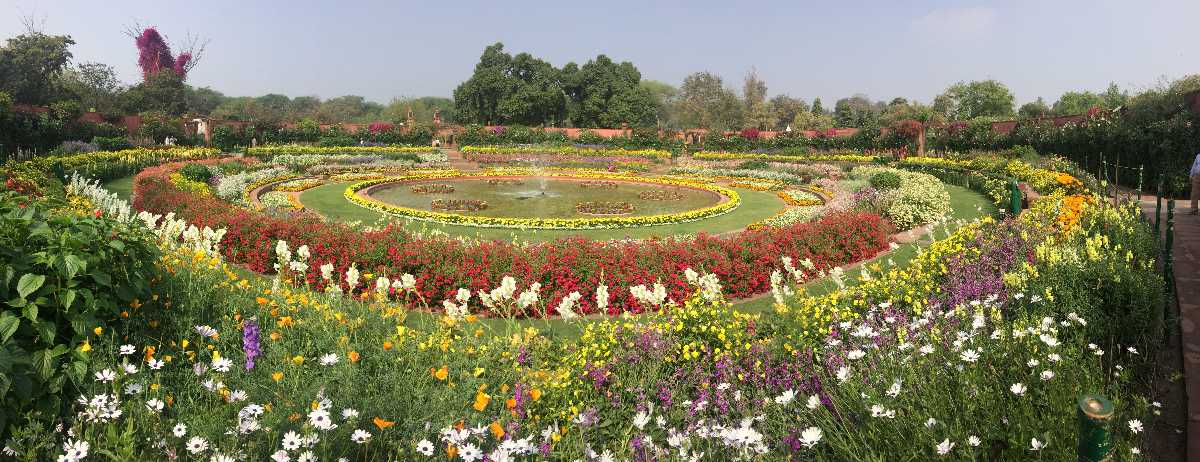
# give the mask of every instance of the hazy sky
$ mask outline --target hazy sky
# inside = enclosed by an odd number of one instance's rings
[[[212,39],[206,54],[189,78],[191,85],[210,87],[234,96],[276,93],[330,97],[354,93],[382,103],[396,96],[448,95],[469,76],[484,47],[499,40],[510,53],[527,52],[560,66],[570,61],[584,62],[600,53],[636,64],[644,77],[678,85],[687,74],[705,70],[716,73],[740,91],[742,78],[753,65],[768,85],[770,95],[785,93],[809,99],[820,96],[829,108],[835,99],[860,92],[878,100],[901,96],[927,102],[955,81],[994,78],[1010,86],[1020,103],[1042,96],[1052,103],[1064,90],[1103,90],[1110,81],[1135,90],[1200,71],[1200,0],[1126,1],[1093,0],[956,2],[950,1],[689,1],[667,2],[610,0],[597,2],[468,1],[396,2],[369,0],[342,1],[194,1],[0,0],[0,39],[21,33],[23,16],[44,19],[45,32],[73,36],[75,61],[98,61],[115,66],[122,80],[131,83],[140,79],[133,40],[122,33],[127,24],[155,25],[174,43],[192,32]]]

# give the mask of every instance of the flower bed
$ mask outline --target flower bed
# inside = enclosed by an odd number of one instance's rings
[[[429,161],[437,161],[436,153],[440,152],[437,148],[425,146],[341,146],[335,147],[300,145],[270,145],[248,148],[246,150],[246,154],[255,157],[270,158],[281,155],[365,155],[414,154],[413,158],[417,159],[417,154],[427,154]],[[441,161],[445,161],[443,155]]]
[[[690,291],[687,282],[677,274],[682,267],[702,268],[720,277],[728,295],[741,298],[769,290],[768,271],[780,255],[812,259],[818,267],[829,268],[871,257],[886,248],[891,226],[877,216],[863,213],[834,214],[815,222],[741,236],[719,237],[704,235],[682,239],[604,242],[575,238],[542,243],[520,244],[500,241],[471,243],[448,238],[420,237],[392,225],[376,231],[356,231],[337,223],[326,223],[313,216],[273,217],[236,207],[214,197],[200,197],[176,189],[167,177],[183,164],[170,164],[145,170],[135,178],[136,208],[161,213],[171,212],[200,226],[214,226],[227,229],[220,249],[229,260],[257,272],[273,272],[276,240],[284,240],[295,246],[308,245],[313,255],[304,278],[322,289],[329,284],[317,268],[328,263],[341,275],[353,264],[363,272],[396,277],[407,272],[416,276],[417,290],[405,299],[415,303],[417,299],[436,301],[454,297],[458,287],[491,290],[502,274],[542,285],[541,298],[554,304],[574,290],[588,293],[575,310],[581,313],[639,312],[647,308],[636,300],[629,288],[661,281],[668,296],[681,301]],[[612,299],[604,309],[598,308],[592,291],[603,280]],[[543,317],[554,310],[528,314]],[[343,280],[336,285],[350,289]]]
[[[883,172],[893,174],[899,177],[899,187],[876,192],[871,202],[900,229],[907,229],[920,225],[940,221],[950,210],[950,198],[944,184],[937,178],[931,175],[886,167],[860,166],[851,171],[851,178],[865,180]]]
[[[453,193],[455,190],[454,186],[447,184],[417,184],[410,187],[411,192],[418,194],[446,194]]]
[[[434,199],[429,206],[434,210],[455,211],[465,211],[470,212],[484,210],[488,208],[488,204],[486,201],[469,199]]]
[[[851,154],[839,154],[835,153],[823,154],[819,153],[799,155],[787,155],[745,152],[719,152],[701,151],[693,154],[692,158],[704,160],[728,160],[732,159],[743,160],[757,160],[777,162],[808,162],[821,161],[844,162],[875,162],[885,159],[881,157]]]
[[[620,149],[592,148],[582,148],[571,146],[465,146],[460,150],[464,155],[489,154],[511,155],[515,154],[524,155],[542,155],[588,157],[633,157],[657,159],[669,159],[672,154],[668,151],[649,149],[630,150]]]
[[[325,183],[322,179],[300,179],[283,182],[276,185],[271,188],[275,191],[300,192],[325,184]]]
[[[643,200],[660,201],[677,201],[683,199],[683,194],[676,190],[672,189],[667,189],[659,189],[643,191],[638,194],[638,197]]]
[[[589,201],[575,204],[575,210],[580,213],[588,215],[626,215],[634,212],[635,208],[632,203],[624,202],[600,201]]]
[[[799,189],[787,190],[777,192],[777,196],[788,205],[793,206],[810,206],[823,205],[824,201],[815,193],[807,190]]]
[[[579,182],[579,186],[582,188],[615,189],[618,187],[618,183],[613,181],[597,180],[589,180],[585,181]]]
[[[406,175],[359,182],[347,188],[344,195],[347,200],[363,207],[391,215],[418,220],[467,226],[528,229],[588,229],[662,225],[694,221],[728,213],[740,205],[740,196],[734,190],[711,184],[703,184],[656,178],[631,178],[626,175],[614,175],[596,172],[564,173],[551,173],[552,177],[596,181],[633,181],[706,190],[721,195],[725,200],[713,206],[670,214],[648,215],[624,217],[552,218],[517,218],[464,215],[422,210],[394,205],[365,196],[359,192],[378,185],[413,180],[428,180],[440,178],[485,177],[495,174],[522,173],[529,174],[530,170],[505,170],[501,169],[475,173],[465,173],[454,171],[439,171]]]

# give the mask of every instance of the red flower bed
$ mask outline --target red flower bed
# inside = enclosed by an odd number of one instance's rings
[[[686,240],[668,239],[631,242],[607,242],[576,238],[521,245],[499,241],[471,244],[444,238],[419,238],[395,226],[372,232],[357,232],[341,224],[323,222],[317,217],[300,212],[283,219],[237,207],[213,197],[180,192],[167,177],[185,163],[176,163],[146,169],[135,178],[135,208],[161,214],[172,212],[197,226],[223,227],[228,230],[220,246],[226,258],[263,274],[273,271],[275,241],[286,240],[293,249],[307,243],[311,252],[309,281],[320,288],[319,266],[331,261],[341,275],[353,261],[362,272],[395,278],[406,272],[414,275],[423,297],[435,306],[463,286],[475,291],[495,288],[504,276],[516,277],[520,291],[534,281],[542,283],[541,298],[551,313],[559,300],[574,290],[583,293],[581,313],[596,313],[595,289],[601,281],[610,288],[609,315],[643,310],[627,288],[661,280],[674,300],[683,300],[691,291],[682,273],[687,267],[717,275],[728,297],[740,298],[770,291],[769,274],[781,265],[780,256],[811,259],[819,268],[830,268],[870,258],[886,248],[892,225],[877,215],[865,213],[834,214],[814,222],[719,237],[703,234]]]

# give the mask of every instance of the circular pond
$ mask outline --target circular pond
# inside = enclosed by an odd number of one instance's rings
[[[398,177],[358,183],[346,190],[346,197],[356,204],[393,215],[429,221],[488,227],[571,229],[645,226],[692,221],[725,213],[738,206],[739,200],[736,192],[719,186],[654,178],[561,174],[549,176],[513,176],[460,174],[445,176],[420,176]],[[466,204],[473,206],[446,210],[446,204]]]

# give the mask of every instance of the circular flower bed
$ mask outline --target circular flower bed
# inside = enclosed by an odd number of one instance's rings
[[[601,188],[614,189],[618,187],[617,183],[613,181],[593,180],[587,181],[580,182],[580,187],[585,188]]]
[[[447,184],[419,184],[411,187],[411,192],[418,194],[447,194],[452,193],[456,190],[454,186]]]
[[[431,208],[435,210],[456,211],[477,211],[486,209],[488,205],[486,201],[467,199],[436,199],[431,202]]]
[[[494,186],[508,186],[523,185],[526,183],[519,179],[495,178],[487,180],[487,184]]]
[[[554,173],[546,178],[617,183],[621,181],[653,184],[666,187],[689,188],[711,192],[721,197],[720,202],[710,206],[680,212],[649,215],[622,216],[606,213],[586,217],[560,218],[533,217],[529,218],[468,215],[453,213],[449,210],[425,210],[392,204],[370,196],[368,189],[387,184],[444,179],[476,178],[494,176],[497,172],[466,173],[455,171],[431,171],[365,181],[353,184],[345,190],[344,197],[354,204],[386,214],[410,219],[467,226],[527,229],[598,229],[664,225],[695,221],[727,213],[740,206],[741,200],[737,192],[729,188],[713,184],[704,184],[675,179],[646,177],[631,178],[627,175],[622,175],[591,171],[582,171],[571,173]]]
[[[677,190],[665,189],[658,189],[656,190],[651,190],[640,192],[638,195],[639,198],[644,200],[663,201],[675,201],[683,199],[683,194]]]
[[[635,209],[632,203],[625,202],[601,201],[578,202],[575,206],[576,211],[582,214],[593,215],[623,215],[632,213]]]

